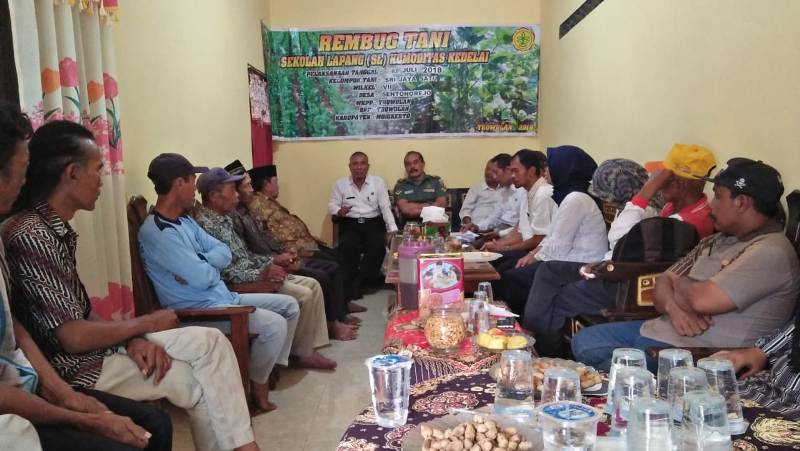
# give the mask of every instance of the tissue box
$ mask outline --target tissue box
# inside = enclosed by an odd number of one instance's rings
[[[464,271],[463,258],[458,254],[422,254],[418,259],[419,310],[419,316],[424,317],[428,316],[432,307],[442,306],[448,308],[463,309],[464,303]]]

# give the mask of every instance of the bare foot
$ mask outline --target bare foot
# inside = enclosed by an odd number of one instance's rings
[[[329,323],[328,329],[330,338],[337,340],[344,341],[348,341],[357,338],[357,328],[347,324],[337,321]]]
[[[268,381],[268,386],[269,390],[273,390],[277,388],[277,383],[279,382],[280,378],[277,367],[275,367],[270,374]]]
[[[347,305],[348,314],[349,313],[357,313],[366,312],[367,308],[356,303],[351,301]]]
[[[342,322],[349,325],[354,326],[359,326],[362,324],[362,320],[359,318],[352,315],[346,315]]]
[[[251,388],[252,400],[258,410],[262,412],[268,412],[276,409],[278,407],[269,401],[269,392],[268,383],[261,384],[251,380]]]
[[[296,367],[301,368],[313,369],[330,370],[334,370],[338,364],[335,361],[327,358],[315,351],[311,355],[303,357],[297,357],[294,363]]]
[[[237,451],[260,451],[260,449],[256,443],[257,442],[252,442],[247,444],[240,447],[238,447],[233,450]]]

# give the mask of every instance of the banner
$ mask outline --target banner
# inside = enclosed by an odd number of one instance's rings
[[[263,27],[263,34],[273,134],[279,140],[324,139],[369,137],[535,135],[537,131],[540,34],[538,25],[472,27],[450,26],[334,31],[272,30]]]

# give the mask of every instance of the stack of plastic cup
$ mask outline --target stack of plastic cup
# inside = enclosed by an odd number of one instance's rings
[[[658,354],[658,372],[657,376],[658,384],[658,398],[667,400],[668,383],[669,379],[669,374],[672,368],[681,367],[693,367],[693,358],[690,351],[682,349],[663,349]]]
[[[649,398],[653,397],[654,391],[653,376],[647,369],[639,367],[626,367],[618,370],[616,376],[615,386],[612,394],[614,409],[612,417],[612,426],[615,431],[620,434],[625,434],[630,416],[630,410],[632,403],[640,399]]]
[[[653,398],[639,398],[632,402],[628,418],[626,438],[628,450],[647,451],[672,451],[673,447],[671,434],[672,424],[670,413],[670,405],[665,401]]]
[[[410,369],[414,361],[408,357],[397,355],[378,355],[367,359],[365,363],[369,370],[372,401],[376,419],[376,423],[383,427],[393,428],[406,424],[408,413],[410,378]]]
[[[670,373],[668,385],[668,401],[671,405],[673,422],[677,425],[681,423],[683,407],[683,398],[687,392],[708,389],[708,382],[704,371],[700,369],[691,367],[685,368],[674,368]]]
[[[479,283],[476,291],[474,295],[478,292],[482,292],[486,293],[486,301],[491,304],[494,302],[493,293],[491,282],[485,281]]]
[[[741,401],[739,396],[735,371],[733,364],[730,360],[718,358],[711,357],[702,359],[697,362],[697,367],[705,371],[709,385],[711,391],[717,392],[725,398],[727,407],[727,416],[731,434],[735,435],[742,434],[746,431],[749,423],[744,418],[742,412]]]
[[[509,350],[502,353],[500,358],[497,385],[495,395],[494,412],[501,415],[531,418],[534,413],[534,385],[532,359],[529,352],[518,350]]]
[[[732,447],[725,400],[721,395],[704,391],[695,391],[685,394],[684,401],[682,427],[680,433],[680,441],[676,443],[682,451],[729,451]]]
[[[669,376],[668,391],[668,400],[671,410],[671,416],[673,424],[673,441],[677,443],[680,437],[680,432],[682,421],[684,402],[684,398],[687,393],[695,391],[708,391],[708,384],[704,370],[692,367],[687,368],[676,368],[672,369]]]
[[[609,375],[608,391],[609,395],[609,399],[604,410],[608,413],[613,413],[613,401],[612,396],[617,372],[620,368],[627,367],[637,367],[646,368],[646,358],[643,350],[632,348],[618,348],[613,351]]]
[[[480,333],[489,330],[491,326],[490,321],[489,306],[485,292],[478,291],[474,293],[474,299],[469,302],[468,317],[467,329],[474,337]]]
[[[580,377],[577,372],[569,368],[557,367],[553,367],[546,370],[544,376],[541,401],[543,404],[558,401],[568,401],[581,402],[582,398],[581,392]]]

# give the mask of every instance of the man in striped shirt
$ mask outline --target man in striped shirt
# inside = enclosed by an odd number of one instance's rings
[[[77,235],[68,222],[78,210],[93,210],[102,186],[103,155],[91,132],[78,124],[67,121],[54,121],[43,126],[35,132],[29,144],[30,160],[26,176],[30,182],[25,184],[14,207],[17,213],[3,225],[3,239],[8,251],[10,272],[13,283],[12,305],[15,315],[29,331],[45,356],[62,377],[72,386],[90,388],[139,400],[166,399],[189,412],[196,450],[258,450],[250,423],[249,413],[233,349],[223,334],[215,329],[199,327],[177,328],[177,318],[172,310],[162,310],[129,320],[105,321],[93,314],[89,298],[77,272],[76,261]]]
[[[0,434],[3,438],[2,449],[11,451],[20,450],[24,451],[74,449],[93,451],[119,451],[145,447],[151,451],[171,449],[172,435],[171,423],[168,415],[156,407],[94,390],[72,388],[56,373],[22,324],[13,319],[9,303],[10,283],[4,248],[0,242]],[[33,133],[29,120],[16,105],[0,103],[0,215],[8,213],[24,182],[28,161],[28,141]]]
[[[719,352],[715,356],[731,360],[739,377],[739,393],[741,398],[754,401],[761,406],[781,413],[787,420],[800,421],[800,350],[795,334],[798,333],[796,319],[772,334],[761,338],[755,343],[756,347]]]

